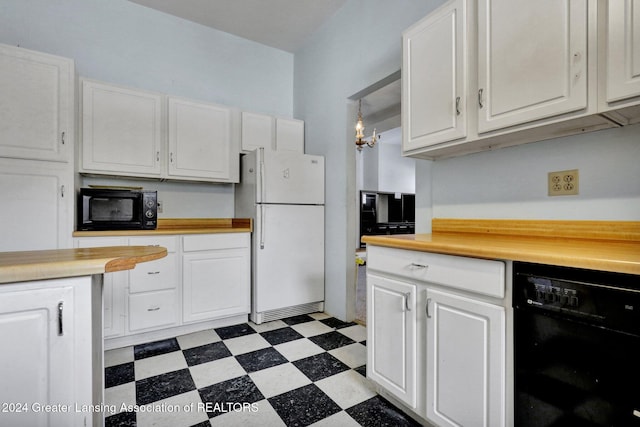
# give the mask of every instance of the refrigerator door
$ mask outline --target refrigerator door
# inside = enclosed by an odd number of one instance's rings
[[[309,205],[258,205],[254,236],[253,312],[262,312],[314,302],[324,301],[324,207]]]
[[[320,205],[324,204],[325,183],[324,176],[324,156],[315,156],[286,151],[280,152],[260,149],[256,151],[257,157],[257,172],[256,199],[257,203],[296,204],[313,204]]]

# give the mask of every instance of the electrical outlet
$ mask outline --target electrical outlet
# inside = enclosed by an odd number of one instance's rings
[[[578,169],[573,170],[557,171],[548,173],[548,195],[552,196],[579,195],[579,178]]]

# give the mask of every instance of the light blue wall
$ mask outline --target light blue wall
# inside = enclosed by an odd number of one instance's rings
[[[337,317],[352,319],[354,305],[348,302],[354,291],[355,275],[354,253],[355,249],[355,159],[356,151],[352,142],[356,113],[353,104],[348,102],[349,97],[401,68],[401,32],[444,2],[440,0],[350,0],[334,16],[295,56],[294,105],[295,116],[305,120],[305,147],[308,152],[326,156],[327,173],[326,182],[326,310]]]
[[[0,42],[74,59],[78,76],[236,107],[245,110],[292,117],[293,111],[293,55],[288,53],[181,19],[123,0],[0,0]],[[232,184],[179,184],[145,180],[141,185],[156,190],[165,207],[161,217],[230,217],[234,215],[234,193]],[[122,183],[108,178],[88,178],[81,181],[81,185]]]

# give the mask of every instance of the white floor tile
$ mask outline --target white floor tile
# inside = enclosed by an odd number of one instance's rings
[[[362,366],[366,364],[367,355],[366,351],[366,347],[359,343],[356,343],[337,348],[328,352],[337,358],[351,368],[356,368]]]
[[[303,373],[290,363],[277,366],[251,373],[249,375],[263,395],[267,398],[275,396],[311,383],[311,382]]]
[[[367,338],[367,333],[366,328],[360,325],[355,325],[349,327],[338,329],[338,333],[339,332],[354,340],[358,342],[365,341]]]
[[[376,395],[372,385],[361,375],[355,371],[349,370],[326,378],[315,383],[325,393],[343,409],[347,409]]]
[[[317,354],[324,352],[323,349],[314,343],[306,339],[299,339],[274,346],[275,349],[290,361],[294,361]]]
[[[114,415],[121,412],[123,403],[128,406],[136,404],[136,397],[135,382],[130,382],[105,389],[104,398],[105,405],[108,409],[104,417]],[[113,407],[113,412],[111,409]]]
[[[271,406],[267,400],[262,400],[251,405],[249,409],[237,412],[231,412],[211,418],[210,422],[213,427],[282,427],[286,426]]]
[[[270,347],[270,345],[261,335],[257,334],[252,334],[234,338],[224,340],[224,343],[233,355],[237,355],[246,353],[265,348]]]
[[[277,320],[258,324],[252,322],[248,322],[250,326],[259,333],[273,330],[282,328],[287,326],[287,324],[281,320]]]
[[[163,354],[134,361],[135,373],[135,379],[138,380],[182,369],[187,368],[187,364],[182,351],[177,351]]]
[[[360,427],[360,424],[353,419],[346,412],[342,411],[331,416],[310,425],[309,427]]]
[[[309,316],[317,320],[326,319],[332,317],[326,313],[322,312],[317,312],[319,313],[313,313],[309,314]]]
[[[241,376],[246,375],[246,372],[233,356],[224,358],[209,362],[192,366],[189,369],[195,384],[197,388],[201,388],[224,381]]]
[[[198,402],[202,402],[198,393],[196,390],[190,392],[171,397],[166,399],[154,402],[141,408],[136,414],[138,426],[171,427],[188,427],[207,420],[208,418],[206,411],[202,410],[198,410]]]
[[[335,330],[321,322],[317,321],[311,321],[290,326],[304,337],[308,337],[327,333]]]
[[[213,329],[206,330],[197,332],[176,337],[180,346],[182,350],[192,348],[220,341],[221,339]]]
[[[132,346],[104,351],[104,363],[105,367],[109,367],[134,361],[134,350]]]

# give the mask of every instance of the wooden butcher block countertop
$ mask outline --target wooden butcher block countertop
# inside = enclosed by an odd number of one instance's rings
[[[9,252],[0,253],[0,284],[28,281],[91,275],[132,269],[139,263],[151,261],[165,257],[167,253],[167,248],[152,246],[117,246],[111,247],[31,251]]]
[[[158,220],[158,227],[154,230],[122,230],[100,231],[75,231],[72,237],[122,236],[166,235],[183,234],[200,234],[223,233],[252,232],[252,220],[249,218],[162,218]]]
[[[640,275],[640,222],[628,221],[586,221],[480,220],[434,219],[432,223],[432,234],[377,236],[363,236],[362,241],[368,244],[404,249],[483,258],[519,261],[634,274]]]

